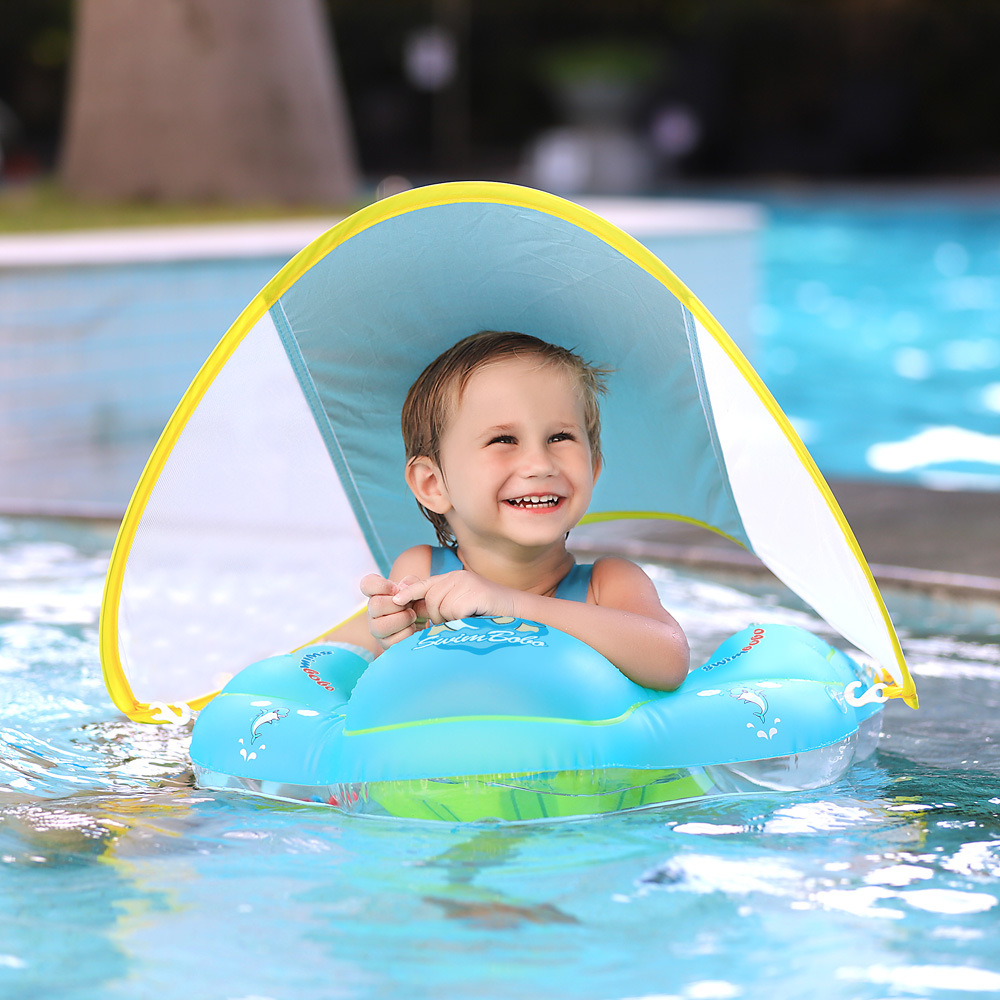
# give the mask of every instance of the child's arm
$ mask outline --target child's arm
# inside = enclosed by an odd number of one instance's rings
[[[468,571],[458,571],[399,585],[396,594],[389,599],[400,608],[414,608],[414,615],[424,615],[434,623],[477,615],[518,617],[546,624],[572,635],[594,648],[618,667],[627,677],[644,686],[669,691],[680,685],[689,670],[688,642],[676,620],[663,608],[650,579],[638,566],[624,559],[608,558],[596,562],[591,579],[591,591],[595,604],[564,600],[502,587]]]

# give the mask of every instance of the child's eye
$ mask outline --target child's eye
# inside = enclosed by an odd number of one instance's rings
[[[575,440],[575,436],[570,432],[558,432],[550,437],[550,442],[571,441]]]
[[[493,437],[488,443],[491,444],[511,444],[515,443],[515,439],[513,435],[507,434],[501,434]]]

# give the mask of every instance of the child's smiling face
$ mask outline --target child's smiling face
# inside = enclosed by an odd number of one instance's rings
[[[561,540],[587,510],[599,469],[594,466],[581,394],[572,374],[563,367],[528,357],[488,364],[471,375],[441,438],[440,459],[443,509],[460,545],[511,543],[537,549]]]

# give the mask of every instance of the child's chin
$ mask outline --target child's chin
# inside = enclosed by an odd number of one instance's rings
[[[569,529],[561,521],[556,524],[542,524],[515,526],[510,533],[510,539],[522,545],[535,547],[542,545],[550,545],[562,541]]]
[[[542,509],[525,509],[506,505],[509,514],[505,521],[512,540],[527,546],[551,545],[562,541],[572,525],[568,523],[570,504],[565,498],[554,506]]]

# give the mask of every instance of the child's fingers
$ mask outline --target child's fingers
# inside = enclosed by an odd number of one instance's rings
[[[365,597],[372,597],[382,595],[392,595],[396,589],[396,585],[378,574],[373,573],[365,576],[360,583],[360,588]]]
[[[453,582],[445,576],[436,577],[436,585],[426,587],[423,594],[413,600],[411,605],[419,616],[435,624],[439,624],[461,615],[451,615],[442,607],[449,601],[449,596],[453,588]]]
[[[469,595],[470,584],[474,590],[480,579],[461,570],[428,578],[400,589],[392,600],[399,605],[408,605],[414,609],[419,618],[428,620],[436,624],[450,620],[480,613],[477,609],[480,602]]]
[[[411,604],[420,616],[436,623],[476,616],[515,616],[510,589],[498,587],[473,573],[457,571],[432,578],[422,600],[414,600]]]
[[[378,640],[383,649],[387,649],[400,641],[409,637],[420,629],[416,624],[412,624],[399,631]]]
[[[414,577],[407,577],[397,585],[397,589],[393,597],[394,604],[401,606],[423,599],[434,581],[439,578],[432,577],[425,579],[421,579]]]
[[[410,608],[397,609],[394,613],[369,617],[369,630],[372,636],[385,644],[386,640],[403,632],[411,635],[417,614]],[[398,641],[393,637],[391,641]]]
[[[377,595],[370,598],[368,602],[368,617],[372,619],[388,616],[399,613],[402,610],[408,610],[408,608],[402,608],[394,602],[392,597],[387,595]]]
[[[454,585],[448,573],[420,581],[400,592],[392,599],[397,603],[402,603],[414,610],[419,621],[428,621],[437,624],[449,619],[440,609]]]

